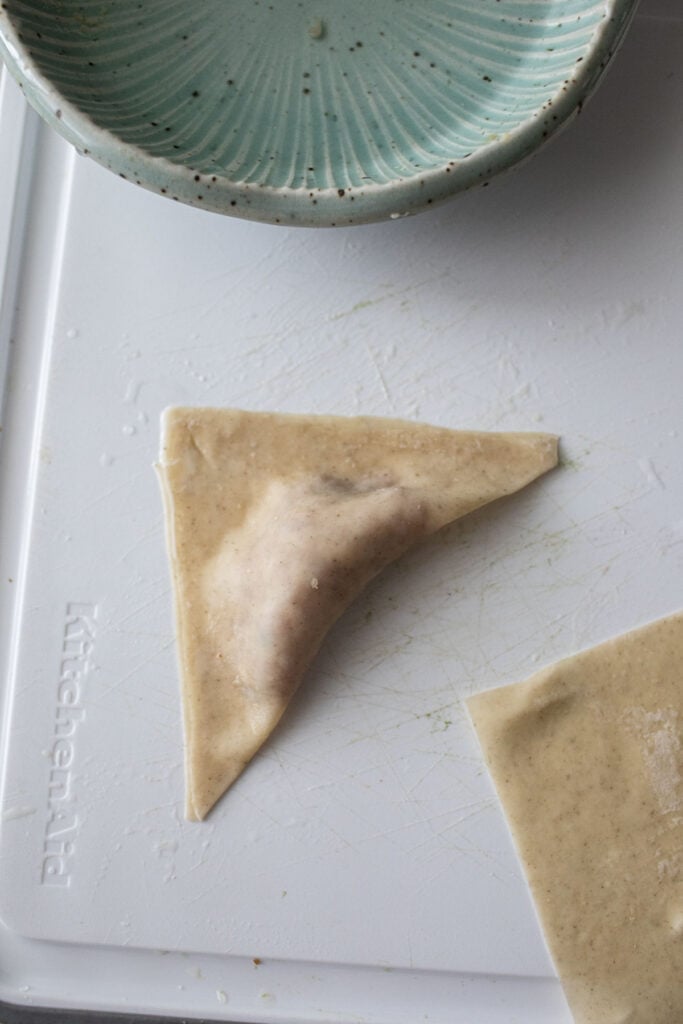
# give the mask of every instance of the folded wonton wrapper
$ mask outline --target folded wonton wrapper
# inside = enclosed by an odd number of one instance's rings
[[[518,490],[557,464],[557,440],[550,435],[461,432],[395,420],[253,413],[232,410],[172,408],[163,413],[160,473],[165,505],[168,545],[172,566],[182,683],[186,752],[187,818],[200,821],[241,772],[275,727],[329,628],[353,599],[381,569],[421,539],[480,506]]]

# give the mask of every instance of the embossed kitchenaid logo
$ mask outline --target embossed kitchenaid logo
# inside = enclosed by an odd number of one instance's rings
[[[74,853],[79,821],[75,806],[73,787],[73,768],[75,757],[75,743],[77,731],[85,717],[85,710],[82,704],[83,688],[92,666],[91,657],[94,645],[98,608],[93,603],[67,603],[63,638],[59,680],[56,693],[56,705],[51,745],[48,751],[50,766],[48,788],[47,811],[48,815],[44,831],[41,873],[41,885],[62,888],[70,886]]]

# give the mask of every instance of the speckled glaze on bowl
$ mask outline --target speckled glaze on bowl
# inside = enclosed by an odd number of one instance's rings
[[[346,225],[408,215],[479,183],[525,158],[575,113],[598,81],[625,32],[638,0],[186,0],[2,0],[0,7],[0,52],[41,115],[79,149],[123,177],[175,199],[219,212],[275,223],[306,225]]]

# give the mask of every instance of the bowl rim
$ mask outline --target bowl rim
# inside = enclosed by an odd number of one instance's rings
[[[449,161],[409,177],[359,187],[316,188],[260,185],[236,181],[220,174],[199,174],[193,167],[148,153],[140,147],[122,140],[113,132],[99,125],[69,99],[39,69],[21,40],[8,5],[0,5],[0,55],[31,105],[46,122],[83,154],[122,177],[155,193],[209,211],[272,224],[309,227],[358,225],[385,220],[398,220],[437,205],[473,187],[487,185],[493,177],[521,163],[575,118],[598,84],[622,42],[640,0],[605,0],[603,16],[595,31],[590,50],[547,103],[504,135],[478,148],[464,158]],[[553,120],[542,118],[546,107],[552,106]]]

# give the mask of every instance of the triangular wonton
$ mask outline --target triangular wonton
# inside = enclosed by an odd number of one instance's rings
[[[617,638],[545,669],[524,682],[479,694],[469,699],[468,707],[520,853],[551,951],[577,1024],[677,1024],[683,1020],[683,613]]]
[[[329,628],[360,590],[384,567],[420,539],[482,505],[515,491],[557,464],[557,440],[549,435],[458,432],[396,420],[254,413],[233,410],[173,408],[164,413],[160,471],[166,511],[168,545],[172,564],[182,681],[186,751],[187,817],[201,820],[240,773],[273,730]]]

